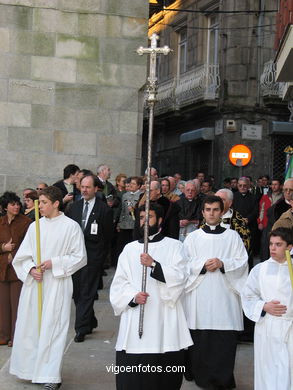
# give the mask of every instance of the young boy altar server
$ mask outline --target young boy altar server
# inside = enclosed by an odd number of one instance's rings
[[[40,221],[41,273],[36,268],[36,230],[35,223],[31,224],[25,237],[13,261],[13,265],[18,277],[23,283],[18,310],[14,342],[11,358],[10,373],[22,379],[29,380],[35,383],[43,383],[46,390],[54,390],[61,386],[61,370],[70,318],[70,311],[73,287],[71,275],[86,264],[86,254],[82,230],[76,222],[70,219],[59,211],[62,204],[62,192],[57,188],[52,186],[41,191],[39,199],[40,203],[40,211],[43,216]],[[38,285],[42,281],[42,315],[40,331],[38,321]]]
[[[293,233],[292,229],[286,228],[279,228],[272,231],[269,238],[270,258],[266,261],[255,266],[251,271],[242,294],[242,302],[244,311],[247,317],[256,322],[255,330],[254,347],[255,385],[254,390],[293,390],[293,296],[288,264],[286,260],[285,250],[292,250],[293,238]]]

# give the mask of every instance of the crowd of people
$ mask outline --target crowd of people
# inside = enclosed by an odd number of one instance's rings
[[[293,177],[284,181],[264,175],[254,183],[251,177],[227,178],[216,185],[215,178],[200,171],[188,180],[183,180],[180,173],[160,176],[155,168],[151,168],[148,254],[143,252],[143,232],[145,220],[146,176],[128,176],[123,173],[117,175],[114,186],[110,181],[111,168],[102,163],[95,172],[70,164],[64,168],[63,178],[52,185],[38,183],[35,188],[24,188],[22,202],[15,192],[6,191],[0,198],[0,345],[13,346],[10,370],[12,374],[35,383],[44,383],[47,390],[57,389],[61,384],[62,359],[70,317],[70,303],[72,296],[76,307],[74,342],[80,343],[99,325],[94,309],[94,302],[103,286],[103,276],[109,267],[117,267],[110,293],[110,299],[116,315],[122,315],[116,348],[118,367],[123,367],[141,364],[166,367],[184,365],[186,369],[185,377],[204,389],[231,389],[236,386],[233,373],[237,343],[241,337],[251,341],[253,336],[253,322],[257,322],[255,390],[276,390],[266,377],[274,374],[273,363],[279,357],[284,363],[276,375],[285,390],[292,390],[293,306],[293,296],[288,271],[285,267],[285,250],[292,248]],[[127,373],[122,371],[117,377],[117,389],[180,389],[183,373]],[[36,264],[35,215],[34,202],[39,199],[41,218],[41,265]],[[41,281],[43,286],[43,314],[41,324],[37,323],[37,285]],[[144,334],[138,342],[136,330],[139,322],[141,305],[145,305]],[[147,291],[141,291],[141,265],[147,268]],[[267,339],[273,327],[279,327],[274,343]],[[274,285],[268,276],[276,278],[281,273],[283,285]],[[39,327],[39,339],[33,337]],[[266,361],[277,351],[271,362]],[[261,264],[254,267],[256,258]]]

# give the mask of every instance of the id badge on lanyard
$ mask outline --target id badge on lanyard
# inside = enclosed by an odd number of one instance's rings
[[[98,225],[95,219],[94,221],[91,225],[91,234],[96,235],[98,234]]]

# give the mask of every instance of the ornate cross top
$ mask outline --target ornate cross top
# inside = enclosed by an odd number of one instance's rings
[[[157,83],[156,70],[156,63],[157,55],[160,54],[168,55],[171,50],[168,46],[161,47],[157,47],[157,42],[159,38],[159,36],[155,33],[154,32],[150,38],[151,42],[151,43],[150,47],[146,48],[145,48],[141,46],[136,50],[139,55],[148,54],[150,55],[150,64],[148,82],[149,80],[148,94],[149,92],[148,101],[150,103],[155,102],[156,92],[157,88],[156,81]]]

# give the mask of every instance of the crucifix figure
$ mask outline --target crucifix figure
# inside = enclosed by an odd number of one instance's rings
[[[156,65],[157,55],[160,54],[168,55],[171,50],[167,45],[161,48],[157,46],[157,41],[159,40],[159,36],[154,32],[150,38],[151,42],[150,47],[144,49],[141,45],[137,50],[138,55],[149,54],[150,56],[149,76],[148,79],[149,84],[147,90],[148,94],[147,101],[150,106],[151,102],[153,105],[156,101],[157,88]]]
[[[154,32],[150,38],[152,44],[147,48],[140,47],[136,50],[139,55],[148,54],[150,55],[150,61],[147,94],[147,100],[149,111],[149,123],[148,142],[147,165],[146,199],[145,208],[146,218],[144,228],[144,253],[148,253],[149,208],[150,200],[151,163],[152,151],[153,126],[154,120],[154,106],[156,101],[157,89],[156,64],[157,55],[161,54],[168,55],[171,50],[168,46],[161,47],[157,47],[157,43],[159,36]],[[139,336],[141,339],[143,332],[144,305],[140,305],[139,332]],[[147,267],[143,265],[142,280],[142,292],[146,292],[146,287]]]

